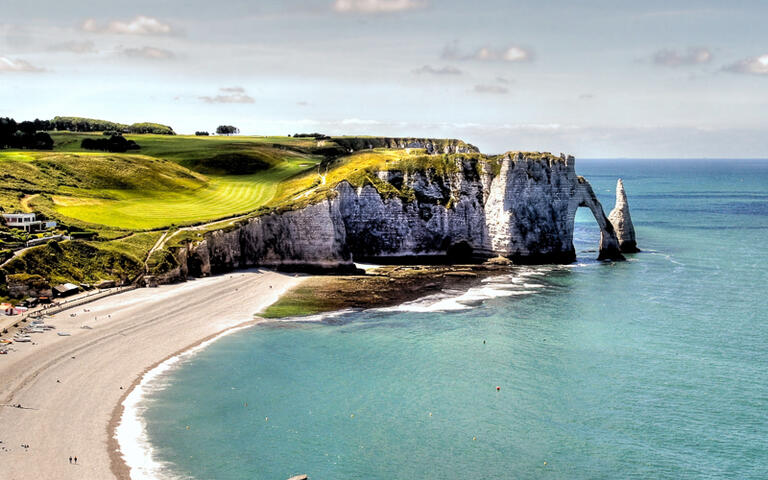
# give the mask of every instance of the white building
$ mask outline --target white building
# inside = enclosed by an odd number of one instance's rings
[[[47,221],[36,220],[36,213],[4,213],[2,216],[7,226],[13,228],[19,228],[27,231],[51,229],[56,227],[57,223],[55,221],[45,220]]]

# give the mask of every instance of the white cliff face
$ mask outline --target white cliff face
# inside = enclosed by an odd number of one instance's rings
[[[415,192],[416,201],[406,203],[399,197],[383,198],[372,185],[356,188],[345,182],[337,187],[338,195],[336,199],[346,229],[347,243],[356,261],[387,257],[445,255],[459,247],[467,247],[473,252],[490,253],[490,244],[488,240],[485,219],[483,186],[475,164],[467,161],[459,161],[457,174],[435,175],[429,172],[418,172],[404,175],[400,172],[388,172],[387,180],[394,184],[406,186]]]
[[[620,250],[625,253],[634,253],[639,252],[637,245],[635,232],[630,213],[626,195],[622,179],[618,179],[616,190],[616,201],[613,209],[608,217],[616,232],[619,243]]]
[[[454,171],[440,175],[431,170],[414,172],[384,171],[378,173],[379,179],[388,182],[398,190],[413,192],[411,196],[384,196],[372,184],[357,188],[344,181],[337,186],[333,197],[302,209],[255,218],[234,229],[206,234],[204,240],[177,252],[178,267],[172,277],[198,276],[258,265],[286,269],[321,269],[340,270],[353,268],[353,261],[381,261],[403,257],[445,256],[454,261],[503,255],[518,263],[570,263],[576,259],[572,241],[576,209],[584,206],[591,210],[601,230],[599,259],[623,260],[612,222],[608,220],[589,183],[576,175],[574,157],[539,156],[532,158],[515,152],[500,158],[495,176],[492,161],[458,158]]]

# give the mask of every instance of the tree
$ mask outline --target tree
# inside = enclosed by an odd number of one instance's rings
[[[209,136],[209,132],[205,131],[196,131],[195,134],[197,136]]]
[[[133,150],[140,149],[140,146],[132,140],[127,140],[121,135],[114,135],[108,138],[84,138],[81,143],[81,148],[92,150],[97,150],[113,152],[125,152],[129,150]]]
[[[220,135],[229,135],[236,134],[240,133],[240,131],[237,127],[229,125],[221,125],[216,128],[216,133]]]
[[[48,150],[52,149],[54,143],[50,136],[45,132],[40,130],[45,129],[45,123],[38,120],[17,123],[14,119],[8,118],[0,118],[0,148],[12,148],[29,149]]]

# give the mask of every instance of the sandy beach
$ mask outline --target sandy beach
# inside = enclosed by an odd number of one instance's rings
[[[254,314],[273,302],[285,291],[300,282],[303,278],[267,271],[246,271],[150,289],[139,289],[103,299],[57,314],[45,322],[56,326],[56,330],[41,334],[33,334],[33,343],[14,344],[15,351],[0,357],[0,459],[4,479],[90,479],[129,478],[130,472],[122,460],[113,432],[122,411],[121,402],[144,373],[161,362],[230,328],[254,321]],[[77,466],[69,463],[69,456],[78,456]],[[67,332],[72,336],[59,336],[56,332]]]

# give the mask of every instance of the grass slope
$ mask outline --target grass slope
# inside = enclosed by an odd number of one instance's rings
[[[37,211],[56,219],[70,230],[91,230],[99,234],[95,239],[64,242],[32,249],[11,261],[4,273],[38,274],[50,281],[90,281],[109,278],[132,279],[141,273],[149,251],[167,229],[171,229],[164,248],[154,253],[148,263],[151,272],[162,272],[172,248],[185,242],[199,240],[208,230],[233,227],[240,215],[253,216],[271,210],[297,209],[330,196],[341,181],[349,181],[353,186],[374,185],[384,196],[398,196],[407,201],[414,199],[414,192],[383,180],[378,173],[382,171],[412,172],[430,170],[440,175],[459,171],[461,160],[482,160],[496,169],[499,157],[487,157],[479,153],[427,155],[424,149],[391,147],[409,144],[407,139],[384,139],[353,137],[325,139],[280,137],[125,135],[140,144],[141,150],[129,153],[110,153],[86,151],[79,146],[84,138],[102,137],[99,133],[52,132],[54,151],[0,151],[0,207],[7,211]],[[458,140],[431,141],[439,147],[447,145],[467,146]]]
[[[56,147],[55,152],[0,151],[0,204],[6,211],[35,209],[83,228],[96,229],[100,226],[110,229],[144,230],[204,222],[252,211],[272,200],[279,182],[319,163],[320,157],[307,153],[274,147],[270,138],[244,141],[220,137],[197,138],[156,135],[135,136],[142,145],[141,154],[96,153],[79,149],[80,140],[96,134],[55,133]],[[202,170],[226,170],[254,159],[260,167],[246,175],[205,174],[191,170],[183,165],[203,166]],[[312,146],[305,140],[297,139],[294,144],[308,149]],[[204,168],[213,165],[225,168]]]

